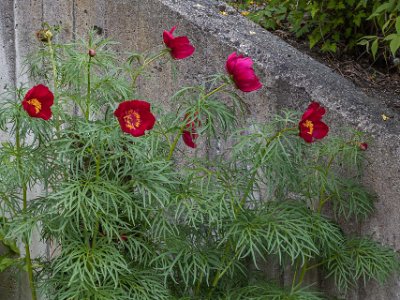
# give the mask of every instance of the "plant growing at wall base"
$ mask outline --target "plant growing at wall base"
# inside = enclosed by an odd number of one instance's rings
[[[302,113],[281,111],[266,124],[246,123],[243,117],[250,117],[247,104],[241,99],[240,92],[257,92],[263,87],[253,68],[252,60],[236,53],[227,56],[226,71],[210,77],[201,85],[181,88],[171,99],[169,110],[143,95],[136,82],[157,59],[169,64],[194,54],[194,47],[186,36],[172,37],[173,30],[164,32],[165,49],[148,53],[133,53],[120,65],[120,58],[111,50],[114,44],[91,31],[86,40],[66,44],[58,43],[49,26],[44,29],[39,50],[29,58],[31,77],[40,84],[28,90],[21,88],[1,97],[0,126],[11,138],[2,144],[0,152],[1,239],[15,251],[14,241],[24,245],[23,259],[8,257],[7,265],[18,264],[28,271],[33,299],[37,299],[36,290],[47,299],[286,299],[323,299],[323,292],[311,289],[305,282],[306,274],[318,268],[335,281],[338,289],[344,291],[358,283],[358,279],[383,281],[399,267],[395,251],[368,238],[345,235],[337,223],[350,219],[361,220],[373,212],[373,196],[359,183],[365,151],[363,136],[357,132],[344,133],[342,137],[328,136],[329,126],[325,120],[326,109],[314,101]],[[291,274],[289,282],[265,282],[260,274],[264,260],[273,261]],[[51,250],[46,256],[30,257],[32,233],[36,229]],[[203,150],[205,145],[217,141],[225,146],[210,159]],[[28,201],[28,191],[39,186],[42,190]]]

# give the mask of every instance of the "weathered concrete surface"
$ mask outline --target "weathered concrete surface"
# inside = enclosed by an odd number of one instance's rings
[[[166,104],[170,96],[183,84],[191,84],[202,81],[205,76],[218,72],[224,72],[225,59],[234,50],[252,56],[265,87],[262,91],[243,95],[251,110],[250,118],[260,121],[266,120],[278,109],[287,107],[303,110],[311,100],[318,101],[328,108],[327,120],[333,133],[344,124],[368,133],[373,139],[368,150],[369,163],[366,169],[365,183],[379,195],[375,213],[369,220],[360,226],[359,231],[400,250],[400,117],[397,111],[392,111],[375,99],[368,97],[351,83],[338,75],[332,70],[294,49],[283,41],[250,22],[222,3],[209,0],[77,0],[52,1],[48,0],[14,0],[14,6],[11,0],[0,2],[0,61],[2,65],[0,72],[0,87],[15,82],[27,81],[26,77],[15,78],[14,74],[22,74],[21,62],[23,57],[35,44],[33,33],[44,20],[52,25],[59,24],[65,27],[61,38],[75,38],[74,32],[81,35],[94,26],[102,28],[106,35],[120,42],[118,50],[122,54],[130,50],[145,50],[160,46],[162,42],[162,31],[178,24],[177,35],[188,35],[196,48],[195,55],[187,60],[177,62],[178,75],[174,74],[170,66],[156,63],[151,70],[151,76],[140,89],[140,96],[155,102]],[[400,299],[400,278],[393,278],[382,288],[371,282],[366,288],[352,294],[348,299],[361,300]],[[392,117],[385,123],[381,117],[383,113]],[[219,10],[227,10],[228,16],[220,15]]]
[[[14,83],[15,77],[15,55],[14,20],[14,16],[13,3],[11,2],[2,4],[0,11],[0,18],[1,22],[0,31],[0,66],[1,64],[0,73],[0,93],[2,93],[9,85]]]

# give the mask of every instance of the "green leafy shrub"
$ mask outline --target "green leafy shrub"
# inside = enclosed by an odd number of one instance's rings
[[[235,6],[240,2],[241,9],[250,9],[254,11],[248,16],[253,20],[268,29],[284,28],[294,33],[296,37],[307,37],[311,49],[317,45],[323,52],[357,52],[357,45],[365,46],[366,51],[375,59],[383,59],[388,62],[397,55],[400,44],[400,18],[399,14],[400,4],[397,0],[378,1],[364,0],[360,1],[350,0],[290,0],[286,1],[272,0],[256,1],[261,6],[254,6],[253,1],[236,1]]]
[[[382,55],[386,61],[390,54],[394,57],[397,57],[398,51],[400,48],[400,2],[393,0],[389,1],[376,3],[373,8],[372,14],[369,15],[367,20],[372,21],[376,29],[368,35],[362,37],[358,43],[360,45],[365,45],[367,51],[370,51],[374,59]]]
[[[398,269],[398,260],[393,250],[367,238],[345,236],[336,221],[366,218],[373,210],[373,195],[360,185],[363,151],[360,146],[364,139],[360,133],[348,132],[342,137],[325,137],[329,127],[321,121],[325,109],[313,102],[302,117],[299,113],[282,111],[269,122],[240,128],[242,116],[247,114],[245,103],[231,86],[247,91],[259,89],[261,85],[252,68],[250,59],[231,54],[228,59],[229,76],[222,74],[213,75],[203,85],[183,88],[171,98],[171,111],[145,101],[136,100],[138,93],[136,81],[157,58],[169,64],[169,54],[182,58],[193,50],[186,39],[180,39],[185,51],[174,53],[172,48],[146,54],[132,53],[125,63],[112,51],[113,43],[91,32],[86,40],[67,44],[57,43],[47,27],[40,49],[28,59],[31,77],[52,86],[54,105],[51,91],[42,84],[28,90],[19,88],[1,96],[0,117],[1,129],[11,137],[0,147],[0,183],[1,239],[11,250],[0,262],[1,270],[14,265],[28,271],[33,300],[37,299],[36,290],[47,299],[141,299],[323,299],[322,291],[313,291],[303,282],[307,272],[319,267],[344,291],[358,283],[358,279],[383,281]],[[266,282],[259,276],[261,264],[266,258],[292,271],[291,283]],[[51,247],[51,255],[30,258],[33,230],[39,230],[41,237]],[[209,159],[207,153],[191,149],[217,139],[229,146]],[[28,191],[37,184],[42,186],[41,192],[28,202]],[[16,258],[15,241],[25,246],[25,256]],[[333,215],[324,206],[329,203],[333,208]]]

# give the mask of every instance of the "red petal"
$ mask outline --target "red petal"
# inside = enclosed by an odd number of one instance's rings
[[[253,71],[253,62],[251,58],[247,57],[239,56],[236,62],[235,68],[234,72],[239,73],[243,72],[247,69],[249,69]]]
[[[40,84],[39,84],[30,89],[25,96],[24,99],[29,100],[34,98],[38,99],[41,103],[42,105],[50,107],[54,102],[54,96],[47,86]]]
[[[313,141],[313,139],[311,135],[305,132],[300,132],[299,136],[304,139],[307,143],[312,143]]]
[[[182,59],[190,56],[194,53],[195,49],[190,43],[189,39],[185,36],[180,36],[182,37],[177,37],[173,39],[173,40],[169,42],[168,46],[171,50],[171,56],[176,59]]]
[[[167,46],[169,49],[170,47],[169,45],[171,41],[173,41],[174,38],[173,33],[175,31],[176,27],[175,25],[174,28],[173,26],[169,32],[168,31],[164,31],[163,34],[163,38],[164,42]]]
[[[51,110],[49,109],[51,108],[44,108],[38,113],[37,117],[41,118],[45,120],[49,120],[51,118],[52,114]]]
[[[237,86],[241,91],[246,92],[250,92],[255,91],[262,88],[262,84],[257,80],[252,81],[244,82],[237,83]]]
[[[302,120],[308,119],[314,122],[316,121],[320,121],[325,113],[325,108],[321,107],[319,103],[317,102],[312,102],[308,107],[306,111],[303,115],[302,118]]]
[[[182,138],[184,142],[187,146],[192,148],[196,148],[197,146],[194,142],[195,139],[197,138],[198,134],[194,132],[184,131],[183,130],[182,137]]]
[[[174,39],[173,35],[169,32],[168,31],[164,31],[163,34],[163,38],[164,42],[168,48],[170,48],[170,44],[173,39]]]
[[[257,77],[252,69],[248,69],[250,70],[246,70],[246,72],[240,73],[233,77],[234,80],[238,88],[244,92],[249,92],[257,90],[261,88],[262,88],[262,84],[260,82],[258,77]]]
[[[26,99],[22,103],[23,109],[27,112],[29,116],[33,117],[37,117],[37,115],[36,110],[34,106],[29,104]]]
[[[140,110],[150,111],[151,106],[149,102],[142,100],[132,100],[131,103],[132,107],[136,109],[142,109]]]
[[[234,52],[229,55],[227,60],[226,63],[226,68],[227,72],[231,75],[233,75],[235,64],[236,64],[237,56],[236,52]]]
[[[115,109],[114,115],[119,118],[124,116],[128,110],[132,109],[139,110],[150,111],[150,103],[147,102],[142,100],[126,100],[128,101],[121,102],[116,110]]]
[[[132,136],[137,137],[139,137],[145,135],[145,129],[143,128],[139,128],[135,129],[130,130],[130,132],[129,132]]]
[[[169,32],[171,35],[172,35],[175,30],[176,30],[177,26],[173,26]]]
[[[142,122],[139,128],[142,127],[146,129],[144,130],[150,130],[153,128],[156,121],[156,119],[152,113],[150,112],[140,112],[141,118],[141,122]]]
[[[325,137],[328,133],[329,131],[329,127],[324,123],[320,121],[318,122],[314,122],[314,124],[313,137],[317,139],[321,139]]]
[[[190,42],[187,36],[178,36],[180,37],[175,37],[171,43],[171,48],[179,47],[190,44]]]
[[[194,53],[195,49],[192,45],[184,45],[177,48],[172,49],[171,54],[171,56],[175,59],[182,59],[186,58],[190,56]]]

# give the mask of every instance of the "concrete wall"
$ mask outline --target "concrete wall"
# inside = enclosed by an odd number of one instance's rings
[[[0,91],[7,85],[29,80],[22,72],[21,63],[23,58],[35,45],[34,31],[45,21],[53,25],[58,24],[63,26],[62,39],[73,39],[95,25],[103,29],[106,35],[121,43],[117,50],[123,53],[131,49],[144,50],[162,44],[162,31],[178,24],[177,35],[188,35],[197,48],[194,57],[178,63],[179,84],[170,68],[155,64],[151,70],[152,76],[140,90],[143,98],[164,103],[182,85],[201,81],[204,76],[223,71],[226,58],[233,51],[237,50],[252,57],[265,88],[259,92],[243,95],[251,110],[251,118],[261,121],[267,120],[272,113],[281,108],[304,109],[311,100],[318,101],[329,110],[326,119],[333,132],[344,124],[367,132],[373,139],[368,150],[369,163],[366,170],[365,182],[379,197],[374,215],[366,222],[357,227],[358,231],[400,250],[400,119],[399,112],[386,107],[378,100],[369,97],[351,83],[338,75],[331,69],[320,64],[244,18],[222,3],[208,0],[15,0],[1,0],[0,5]],[[348,299],[361,300],[400,299],[400,279],[393,277],[385,286],[381,287],[373,283],[353,293]],[[13,299],[5,296],[0,284],[0,299]],[[383,113],[392,118],[384,122],[381,117]],[[220,15],[219,10],[227,10],[228,16]]]

